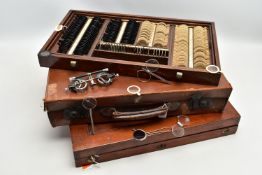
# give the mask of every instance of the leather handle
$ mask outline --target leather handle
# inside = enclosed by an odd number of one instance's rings
[[[153,118],[157,117],[160,118],[166,118],[168,110],[168,108],[167,104],[165,104],[161,106],[156,108],[144,110],[139,111],[125,112],[120,112],[115,110],[112,114],[113,119],[116,120],[120,120],[124,121],[129,120],[137,120]]]

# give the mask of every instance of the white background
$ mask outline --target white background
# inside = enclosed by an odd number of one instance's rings
[[[256,0],[243,1],[239,0],[221,0],[217,1],[203,0],[161,0],[157,1],[151,0],[70,0],[45,0],[1,0],[0,13],[0,75],[1,79],[0,96],[0,114],[1,119],[0,132],[0,175],[18,174],[22,175],[37,174],[64,174],[99,174],[103,175],[110,174],[118,175],[129,174],[197,174],[206,175],[236,174],[240,175],[253,174],[261,174],[262,151],[261,112],[262,107],[261,82],[262,72],[261,68],[262,58],[262,0]],[[75,168],[68,128],[64,127],[52,128],[49,123],[47,116],[43,111],[42,99],[44,95],[47,73],[47,68],[40,68],[37,58],[37,53],[50,35],[55,26],[60,22],[69,9],[76,9],[125,13],[215,21],[222,68],[224,73],[234,87],[230,100],[242,116],[239,129],[236,135],[229,136],[184,146],[113,161],[102,163],[99,168],[91,168],[87,170]]]

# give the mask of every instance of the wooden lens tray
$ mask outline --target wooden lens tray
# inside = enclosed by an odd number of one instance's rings
[[[218,85],[222,73],[220,71],[214,72],[207,71],[206,69],[197,69],[190,67],[176,67],[172,66],[172,61],[174,41],[175,33],[174,35],[175,26],[184,24],[192,27],[197,26],[201,26],[208,29],[208,44],[210,56],[210,65],[214,65],[221,71],[219,59],[215,27],[214,22],[187,20],[168,18],[133,15],[110,13],[106,13],[86,11],[82,11],[70,10],[47,41],[38,54],[40,66],[45,67],[83,71],[92,71],[107,68],[111,71],[121,74],[119,75],[133,76],[137,77],[137,71],[143,68],[155,68],[157,74],[171,81],[195,83],[200,84]],[[147,20],[156,23],[162,22],[169,25],[168,43],[166,49],[158,49],[155,51],[149,51],[144,48],[144,51],[136,51],[139,53],[133,53],[133,46],[129,46],[122,50],[114,45],[110,46],[119,50],[116,53],[113,48],[108,50],[104,49],[100,49],[99,45],[109,22],[116,18],[123,20],[135,20],[139,22]],[[89,17],[102,17],[103,22],[93,43],[91,43],[91,47],[87,54],[81,55],[62,53],[58,53],[59,43],[61,37],[66,29],[72,22],[77,15],[81,15]],[[146,62],[150,59],[154,59],[157,60],[158,64],[152,64],[152,62]]]

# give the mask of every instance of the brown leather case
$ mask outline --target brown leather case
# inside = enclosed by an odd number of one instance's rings
[[[120,76],[108,87],[101,87],[95,86],[82,93],[77,93],[67,92],[64,90],[68,85],[69,81],[69,77],[78,75],[84,72],[69,71],[54,69],[50,69],[49,71],[45,97],[44,102],[45,109],[48,113],[49,118],[53,127],[58,126],[72,124],[83,124],[89,122],[89,116],[82,106],[83,100],[90,99],[96,99],[98,105],[93,110],[93,116],[95,123],[101,123],[125,120],[145,119],[153,117],[165,118],[166,115],[189,114],[220,112],[224,109],[233,88],[223,75],[222,76],[218,86],[203,85],[186,83],[175,83],[172,85],[165,84],[155,80],[148,82],[141,82],[136,78],[132,77]],[[141,89],[141,96],[134,95],[127,92],[127,87],[131,85],[138,85]]]
[[[125,122],[121,123],[112,123],[96,125],[95,135],[91,135],[87,132],[88,125],[71,125],[70,128],[72,143],[76,166],[80,166],[92,163],[112,160],[130,156],[154,151],[177,146],[218,137],[233,134],[237,131],[238,124],[240,120],[240,115],[229,102],[222,113],[218,113],[195,115],[188,115],[190,120],[187,122],[180,117],[179,121],[184,124],[184,135],[173,135],[171,131],[167,128],[179,128],[177,124],[178,120],[177,117],[171,117],[165,120],[155,120],[148,123],[137,125],[129,125]],[[145,140],[141,141],[134,139],[134,129],[141,129],[150,133],[158,131],[158,133],[149,135]]]
[[[175,67],[171,66],[172,62],[174,33],[174,26],[177,25],[185,24],[189,26],[202,26],[208,28],[209,33],[208,34],[211,59],[211,64],[216,66],[221,70],[220,65],[216,34],[215,25],[213,22],[169,18],[153,17],[149,16],[133,15],[110,13],[106,13],[87,11],[82,11],[70,10],[63,20],[58,24],[67,28],[73,20],[76,15],[83,15],[89,17],[99,16],[104,20],[103,24],[99,31],[99,32],[88,53],[84,55],[73,55],[61,53],[58,52],[59,38],[60,40],[63,30],[59,31],[54,31],[50,37],[39,52],[38,56],[40,66],[58,69],[65,69],[85,71],[92,71],[101,69],[106,67],[115,72],[119,72],[121,75],[132,76],[136,76],[136,72],[143,67],[159,67],[157,73],[168,80],[174,81],[195,83],[202,84],[217,85],[219,82],[221,74],[220,72],[214,73],[210,73],[204,69],[199,69]],[[120,18],[126,20],[134,19],[132,20],[143,21],[148,20],[154,22],[163,22],[171,25],[168,45],[169,55],[167,58],[158,58],[151,55],[136,55],[121,53],[115,53],[111,51],[98,51],[96,48],[103,35],[109,21],[114,18]],[[161,64],[157,65],[144,62],[152,58],[157,59]],[[178,73],[184,75],[181,77],[176,75]]]

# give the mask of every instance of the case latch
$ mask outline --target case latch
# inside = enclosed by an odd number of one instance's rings
[[[161,145],[157,145],[157,149],[160,150],[166,149],[167,147],[167,145],[165,144],[159,144]]]
[[[207,108],[209,107],[211,102],[209,102],[211,101],[203,97],[203,95],[199,93],[195,94],[191,97],[191,98],[188,105],[191,110],[195,110],[200,109]]]
[[[68,109],[65,109],[64,112],[64,118],[68,120],[79,119],[84,118],[88,118],[90,119],[91,127],[91,131],[90,131],[93,136],[95,134],[94,129],[94,124],[92,110],[96,107],[97,103],[96,99],[88,98],[90,99],[83,99],[81,105],[78,104]]]
[[[70,108],[64,110],[64,118],[68,120],[80,119],[85,118],[86,118],[86,110],[81,106],[79,105],[75,105],[77,106],[74,106]]]

